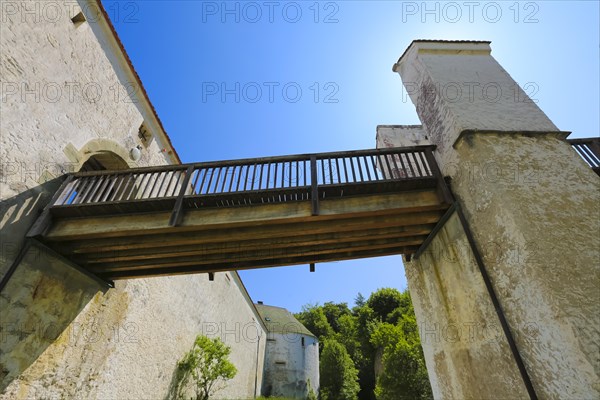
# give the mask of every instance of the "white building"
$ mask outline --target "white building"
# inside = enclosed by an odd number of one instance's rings
[[[267,329],[267,338],[262,389],[262,394],[266,396],[281,396],[290,398],[305,399],[311,389],[316,393],[319,387],[319,350],[318,339],[287,310],[283,308],[265,305],[259,302],[256,307]]]

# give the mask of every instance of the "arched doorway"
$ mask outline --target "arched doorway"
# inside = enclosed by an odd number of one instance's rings
[[[109,151],[102,151],[89,157],[82,165],[79,170],[81,172],[91,171],[108,170],[119,170],[128,169],[129,167],[128,163],[120,156],[113,152]]]

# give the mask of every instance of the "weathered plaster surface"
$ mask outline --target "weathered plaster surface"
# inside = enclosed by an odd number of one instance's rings
[[[319,348],[317,339],[313,336],[290,332],[285,334],[277,333],[269,333],[268,338],[265,357],[265,372],[263,394],[269,396],[283,396],[298,399],[305,399],[308,392],[309,380],[313,391],[317,391],[319,383]],[[301,344],[304,338],[304,345]]]
[[[0,295],[1,310],[0,373],[0,399],[73,398],[165,398],[168,393],[176,363],[191,346],[197,333],[222,337],[232,348],[231,359],[239,373],[217,397],[226,398],[251,398],[260,391],[265,342],[265,331],[236,273],[219,273],[211,283],[205,275],[144,279],[118,282],[115,289],[102,294],[97,284],[47,253],[28,254]],[[26,232],[60,182],[54,178],[79,168],[90,156],[109,151],[130,166],[161,165],[173,160],[147,106],[140,102],[138,89],[129,85],[124,63],[97,14],[77,27],[70,20],[80,9],[71,2],[52,2],[60,7],[61,17],[56,20],[17,9],[17,14],[4,15],[0,30],[0,79],[1,83],[0,154],[1,241],[0,276],[4,275],[18,254]],[[153,139],[144,145],[136,135],[142,122],[147,125]],[[42,10],[47,1],[12,2],[17,7]],[[130,149],[139,144],[143,146],[142,157],[137,163],[127,157]],[[82,2],[85,12],[94,12],[93,1]]]
[[[535,389],[540,398],[596,398],[600,396],[600,295],[600,179],[562,138],[562,134],[489,54],[488,44],[434,43],[415,43],[410,48],[397,66],[430,140],[438,145],[436,156],[444,175],[452,177],[452,189],[465,213]],[[464,235],[450,220],[431,244],[431,250],[406,266],[408,280],[415,307],[423,338],[427,364],[436,398],[470,398],[527,397],[510,364],[511,356],[505,345],[480,351],[481,345],[469,343],[469,366],[459,352],[465,341],[442,340],[438,343],[427,342],[428,323],[443,325],[481,323],[498,326],[498,321],[487,299],[478,271],[472,269]],[[455,99],[439,89],[454,85],[480,87],[490,84],[501,88],[501,96],[494,103],[480,97]],[[500,376],[485,368],[486,361],[500,372]],[[467,249],[465,256],[457,256],[454,247]],[[477,133],[461,134],[464,130],[481,130]],[[506,391],[515,379],[514,392]]]
[[[448,221],[427,249],[417,260],[405,263],[406,275],[417,317],[426,361],[435,398],[444,399],[463,399],[526,398],[527,394],[494,310],[457,215],[455,214]]]

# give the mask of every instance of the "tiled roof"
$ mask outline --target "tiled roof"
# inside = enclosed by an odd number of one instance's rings
[[[255,304],[256,307],[262,319],[266,326],[269,333],[279,333],[284,334],[295,333],[317,337],[311,333],[308,329],[295,318],[291,312],[284,308],[259,304]]]

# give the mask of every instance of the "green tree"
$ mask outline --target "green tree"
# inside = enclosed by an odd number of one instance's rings
[[[324,313],[330,325],[335,332],[338,333],[340,332],[340,327],[338,322],[341,317],[345,315],[350,315],[351,313],[346,303],[340,303],[326,302],[322,307]]]
[[[356,400],[360,388],[358,382],[358,373],[352,360],[346,350],[344,346],[333,339],[326,339],[324,345],[320,360],[320,392],[322,400]]]
[[[222,388],[224,383],[228,380],[232,379],[237,373],[237,369],[228,359],[231,349],[218,338],[211,339],[203,335],[198,335],[191,350],[178,362],[177,375],[177,382],[175,392],[175,397],[179,399],[187,398],[186,394],[191,388],[195,393],[195,400],[208,400],[211,395]]]
[[[320,341],[333,335],[334,331],[329,323],[322,307],[315,305],[308,305],[303,307],[301,312],[294,316],[311,332],[318,337]]]
[[[358,308],[362,307],[366,304],[366,300],[364,296],[359,292],[355,299],[354,298],[355,303],[355,307],[359,307]]]
[[[403,315],[398,324],[381,323],[373,333],[371,337],[371,342],[382,351],[381,363],[382,371],[378,377],[375,392],[378,400],[407,400],[432,399],[432,394],[425,364],[414,315]]]
[[[373,311],[376,318],[383,322],[391,322],[395,310],[401,314],[407,314],[412,308],[410,297],[408,292],[402,293],[396,289],[390,288],[382,288],[371,294],[367,302],[367,304]]]

